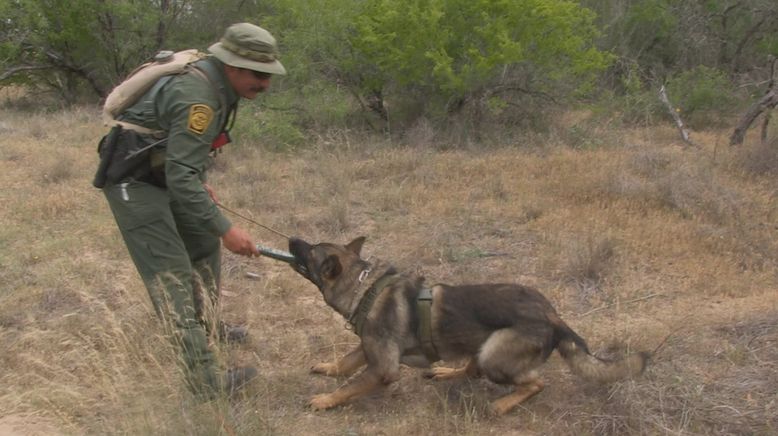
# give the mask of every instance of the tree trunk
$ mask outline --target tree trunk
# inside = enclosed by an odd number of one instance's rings
[[[743,143],[746,132],[754,121],[762,112],[775,108],[778,104],[778,93],[774,90],[770,90],[766,95],[761,98],[758,102],[751,106],[741,119],[730,138],[730,146],[739,145]]]
[[[771,74],[766,93],[763,97],[748,109],[741,119],[730,138],[730,146],[739,145],[743,143],[747,130],[761,113],[778,107],[778,89],[776,89],[776,68],[778,65],[778,59],[772,59]],[[762,141],[766,141],[766,132],[769,121],[769,113],[768,111],[762,129]]]

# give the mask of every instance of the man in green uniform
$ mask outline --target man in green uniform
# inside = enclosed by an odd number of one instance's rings
[[[137,151],[157,143],[142,155],[146,162],[119,180],[108,180],[103,189],[130,254],[148,290],[156,313],[173,327],[176,339],[180,341],[189,385],[196,393],[211,396],[216,392],[233,392],[257,374],[253,367],[238,367],[222,372],[208,344],[208,334],[198,289],[203,287],[213,303],[217,300],[220,270],[220,245],[237,254],[251,256],[259,254],[251,237],[246,231],[230,222],[216,206],[213,191],[205,182],[205,173],[213,151],[224,143],[228,120],[233,118],[239,97],[252,99],[268,88],[272,75],[286,74],[279,60],[275,39],[266,30],[248,23],[240,23],[229,27],[220,41],[208,48],[212,54],[194,63],[182,74],[162,78],[141,98],[118,117],[117,142]]]

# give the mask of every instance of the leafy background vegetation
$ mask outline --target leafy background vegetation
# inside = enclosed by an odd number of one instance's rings
[[[618,0],[596,1],[542,0],[513,1],[501,0],[216,0],[100,1],[6,0],[0,4],[0,85],[24,84],[34,91],[29,97],[40,103],[40,93],[53,93],[55,105],[100,101],[127,73],[161,49],[207,48],[231,22],[250,21],[265,26],[277,35],[290,75],[277,80],[272,95],[258,103],[272,120],[256,131],[280,147],[301,146],[327,128],[348,128],[388,134],[401,140],[422,127],[446,141],[489,140],[497,125],[502,133],[543,129],[542,118],[550,111],[588,105],[628,123],[666,121],[667,116],[655,97],[660,86],[668,85],[671,100],[694,127],[710,125],[732,116],[763,93],[769,74],[769,56],[778,56],[778,6],[772,0]]]
[[[778,287],[777,206],[778,144],[772,124],[764,142],[753,128],[740,148],[725,145],[739,113],[764,94],[770,74],[769,56],[778,54],[778,5],[773,1],[481,1],[436,0],[100,1],[3,0],[0,4],[0,197],[0,348],[0,434],[319,434],[606,435],[639,434],[774,434],[778,428]],[[366,253],[425,275],[430,283],[517,281],[539,287],[600,356],[660,347],[644,377],[605,386],[586,384],[572,375],[555,353],[542,371],[547,389],[514,412],[498,420],[488,415],[488,402],[508,391],[482,380],[434,384],[406,367],[401,380],[382,392],[329,412],[313,412],[305,406],[311,395],[332,390],[343,381],[308,375],[310,365],[339,356],[357,342],[309,284],[278,261],[224,255],[223,318],[248,324],[253,335],[247,345],[217,347],[225,364],[255,364],[262,374],[241,396],[198,405],[182,385],[174,350],[157,320],[100,192],[91,187],[97,139],[106,132],[98,117],[100,99],[130,70],[160,49],[207,48],[231,22],[259,23],[277,35],[289,76],[274,79],[271,92],[241,106],[233,142],[217,158],[210,180],[224,203],[274,228],[313,240],[345,241],[367,234]],[[699,147],[685,147],[656,93],[663,84]],[[283,250],[286,241],[254,227],[260,243]]]

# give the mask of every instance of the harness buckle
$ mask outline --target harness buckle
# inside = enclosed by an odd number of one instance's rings
[[[368,268],[362,271],[358,277],[358,282],[361,283],[366,279],[372,270],[372,268],[368,267]]]

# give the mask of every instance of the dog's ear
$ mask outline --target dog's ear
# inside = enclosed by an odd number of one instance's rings
[[[353,240],[348,244],[347,243],[346,248],[353,252],[358,256],[359,256],[363,245],[366,239],[366,237],[364,236],[360,236]]]
[[[327,279],[331,280],[335,278],[342,273],[342,266],[337,255],[329,255],[324,261],[321,266],[321,276]]]

